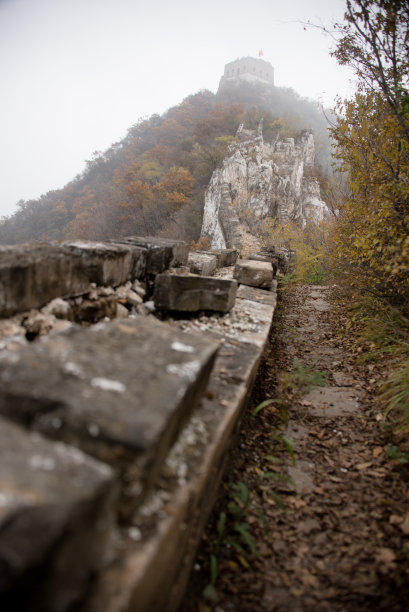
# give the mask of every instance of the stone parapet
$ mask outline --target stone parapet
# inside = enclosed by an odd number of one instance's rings
[[[148,612],[157,611],[176,612],[181,603],[197,548],[209,514],[213,506],[235,434],[239,426],[268,338],[276,302],[276,281],[273,281],[271,293],[246,286],[246,297],[238,297],[232,313],[221,318],[202,317],[198,320],[173,321],[172,325],[183,328],[185,332],[198,331],[222,343],[203,399],[192,414],[192,418],[169,454],[163,479],[151,499],[150,507],[157,517],[157,528],[147,537],[135,542],[125,537],[119,549],[122,554],[100,576],[99,581],[79,612],[123,612],[127,611]],[[142,534],[146,522],[145,507],[135,517],[134,522]],[[266,303],[260,303],[261,294],[265,295]]]
[[[146,274],[150,275],[154,275],[162,272],[170,267],[177,267],[187,265],[189,249],[188,245],[182,241],[172,240],[154,237],[147,237],[129,236],[121,239],[115,239],[114,242],[124,244],[136,246],[145,249],[147,254],[146,267]]]
[[[0,317],[9,316],[17,312],[41,307],[54,298],[85,293],[90,282],[84,268],[81,264],[80,254],[70,253],[62,246],[56,246],[46,243],[42,243],[32,246],[26,245],[14,247],[0,247]]]
[[[0,442],[3,451],[0,469],[0,605],[5,612],[21,608],[30,612],[92,612],[159,611],[176,612],[182,598],[193,559],[223,472],[234,432],[239,425],[268,336],[275,305],[275,283],[270,292],[242,286],[238,289],[227,267],[224,279],[190,275],[186,268],[187,246],[179,242],[130,237],[121,242],[97,243],[71,242],[0,249],[1,316],[15,315],[0,321]],[[237,252],[211,254],[222,266],[231,264]],[[155,303],[151,301],[148,286],[154,292]],[[155,304],[162,320],[154,318]]]

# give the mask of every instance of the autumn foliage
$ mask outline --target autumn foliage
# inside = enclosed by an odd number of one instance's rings
[[[86,238],[95,240],[118,237],[129,234],[161,235],[190,241],[199,239],[204,203],[204,193],[212,173],[221,163],[240,123],[256,129],[260,117],[264,117],[265,136],[268,140],[272,135],[274,122],[290,109],[293,119],[287,117],[283,125],[295,130],[314,123],[325,133],[325,121],[313,103],[298,96],[295,92],[274,88],[267,94],[252,84],[244,83],[237,87],[215,95],[208,91],[203,91],[191,96],[161,116],[153,115],[148,119],[142,119],[129,129],[124,139],[114,144],[105,152],[95,152],[87,164],[86,170],[62,189],[48,193],[37,200],[20,203],[17,213],[0,223],[0,245],[42,239]]]
[[[356,286],[401,307],[407,307],[409,295],[409,96],[408,92],[409,66],[409,7],[402,0],[355,0],[347,3],[346,23],[339,27],[341,36],[335,54],[339,61],[355,68],[358,78],[358,91],[353,99],[338,103],[339,124],[332,130],[339,168],[347,177],[347,191],[339,204],[339,221],[336,238],[337,268]]]

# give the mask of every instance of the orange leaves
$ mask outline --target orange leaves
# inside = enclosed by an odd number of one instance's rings
[[[181,167],[171,167],[156,187],[156,192],[164,197],[166,204],[172,208],[177,208],[186,203],[192,194],[194,183],[194,179],[189,171]]]

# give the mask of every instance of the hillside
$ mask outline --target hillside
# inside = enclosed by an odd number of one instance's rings
[[[205,189],[215,168],[220,164],[239,124],[244,122],[247,127],[255,128],[263,116],[265,138],[279,126],[282,136],[294,136],[300,128],[313,128],[317,145],[317,157],[324,173],[329,171],[329,145],[326,119],[315,103],[301,97],[292,90],[256,83],[237,82],[223,84],[216,95],[206,90],[190,96],[162,115],[153,115],[148,119],[143,119],[129,129],[126,137],[103,152],[95,152],[87,164],[86,170],[60,190],[51,191],[37,199],[19,202],[17,212],[0,224],[0,244],[11,244],[34,240],[51,240],[69,238],[101,239],[129,234],[159,235],[189,240],[198,240],[202,219]]]

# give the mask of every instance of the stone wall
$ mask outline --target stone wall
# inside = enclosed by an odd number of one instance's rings
[[[272,263],[248,262],[233,267],[238,252],[222,250],[189,256],[185,243],[149,238],[129,237],[118,243],[73,242],[6,247],[0,250],[0,440],[3,454],[0,466],[0,598],[1,610],[107,612],[178,610],[199,541],[211,509],[234,436],[241,419],[269,333],[276,300]],[[190,268],[203,273],[210,260],[216,265],[215,276],[191,275]]]

